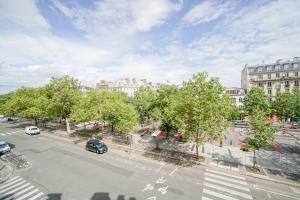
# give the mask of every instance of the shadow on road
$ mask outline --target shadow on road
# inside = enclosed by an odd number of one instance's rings
[[[112,200],[109,195],[109,193],[105,192],[100,192],[98,193],[94,193],[94,194],[91,199],[92,200]],[[52,194],[47,194],[45,199],[50,200],[61,200],[62,198],[62,193],[50,193]],[[117,199],[115,200],[124,200],[126,199],[125,197],[127,196],[123,195],[118,195]],[[129,197],[129,200],[136,200],[136,198],[134,197]]]

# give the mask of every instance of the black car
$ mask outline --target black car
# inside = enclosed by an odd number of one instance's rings
[[[108,150],[107,146],[102,142],[98,140],[89,140],[86,144],[86,150],[94,152],[99,154],[106,153]]]

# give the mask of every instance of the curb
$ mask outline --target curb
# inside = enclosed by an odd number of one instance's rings
[[[255,173],[244,172],[240,172],[236,173],[231,171],[231,173],[239,174],[241,175],[259,179],[276,183],[290,186],[300,188],[300,184],[284,181],[273,179],[266,176],[254,174]],[[158,153],[146,151],[142,149],[138,148],[133,149],[129,147],[118,144],[113,143],[108,140],[102,140],[106,143],[116,147],[118,147],[122,148],[117,150],[125,149],[125,151],[134,151],[138,152],[151,154],[156,156],[168,158],[179,161],[183,161],[179,158],[178,158],[170,156],[162,155]],[[50,137],[52,136],[62,138],[65,140],[67,140],[72,143],[74,143],[74,141],[72,141],[70,137],[62,135],[56,134],[46,133],[47,135],[51,135]],[[198,161],[185,161],[188,162],[191,164],[199,165],[207,167],[211,167],[211,166],[204,162]]]
[[[0,175],[0,183],[2,183],[9,179],[13,174],[14,170],[10,165],[6,164],[3,164],[5,165],[1,168]],[[6,170],[7,171],[5,176],[2,175],[6,173],[2,173],[5,172],[5,168]]]

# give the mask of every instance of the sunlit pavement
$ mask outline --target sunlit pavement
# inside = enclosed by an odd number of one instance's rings
[[[122,152],[109,147],[109,151],[105,154],[99,155],[86,151],[80,146],[60,140],[54,138],[50,138],[43,135],[30,136],[26,135],[18,124],[12,124],[0,122],[0,138],[10,143],[13,152],[25,155],[32,164],[31,168],[16,171],[9,181],[0,184],[0,190],[1,198],[12,199],[34,199],[35,198],[81,200],[90,199],[94,200],[98,199],[109,200],[160,199],[223,199],[227,200],[242,199],[299,199],[299,189],[258,179],[241,176],[234,172],[214,166],[207,167],[201,166],[181,167],[169,163],[165,163]],[[21,184],[15,186],[13,182]]]

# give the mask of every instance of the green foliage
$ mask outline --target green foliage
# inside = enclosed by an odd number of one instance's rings
[[[198,148],[203,142],[211,139],[215,140],[223,137],[222,133],[228,125],[225,119],[228,118],[229,112],[232,108],[230,96],[224,95],[224,87],[219,82],[217,78],[208,79],[208,73],[198,73],[193,76],[193,79],[183,83],[183,86],[179,89],[178,93],[172,101],[169,110],[172,114],[173,118],[173,123],[181,125],[181,128],[185,130],[185,133],[192,137],[196,143],[197,157],[198,155]]]
[[[237,107],[233,105],[231,110],[230,111],[228,118],[228,120],[232,121],[236,120],[240,120],[241,113]]]
[[[290,93],[278,93],[277,92],[275,101],[272,102],[272,109],[275,114],[279,116],[284,116],[288,118],[293,116],[293,103],[292,99],[293,95]]]
[[[93,109],[93,103],[91,100],[90,96],[78,96],[74,105],[72,108],[72,111],[70,117],[73,121],[78,122],[87,122],[93,120],[95,116],[95,111],[97,111]]]
[[[270,103],[267,97],[262,89],[255,87],[253,87],[245,97],[244,100],[244,109],[246,114],[248,115],[252,115],[253,111],[257,109],[261,110],[265,112],[270,112]]]
[[[292,106],[292,110],[293,114],[292,114],[295,119],[299,121],[300,121],[300,89],[296,89],[293,91],[292,100],[291,98]]]
[[[140,123],[144,123],[146,119],[152,119],[150,118],[158,119],[160,114],[158,109],[154,110],[155,106],[155,102],[157,94],[155,90],[154,91],[151,87],[145,86],[147,87],[140,87],[138,91],[135,92],[134,99],[134,104],[137,111],[139,115],[139,119]]]
[[[56,117],[68,118],[70,116],[72,107],[75,105],[76,101],[77,98],[78,100],[78,96],[82,95],[79,89],[79,81],[69,76],[62,76],[64,77],[56,78],[52,78],[49,84],[46,85],[47,96],[49,99],[49,115]]]

